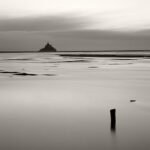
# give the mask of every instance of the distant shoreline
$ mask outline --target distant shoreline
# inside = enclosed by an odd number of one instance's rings
[[[37,53],[37,51],[0,51],[0,53]]]
[[[132,58],[135,57],[133,58],[138,57],[143,57],[141,58],[145,57],[150,58],[150,54],[59,54],[60,56],[69,57],[128,57]]]
[[[40,54],[43,53],[55,54],[66,57],[131,57],[129,58],[134,57],[148,57],[149,59],[150,55],[150,50],[103,50],[99,51],[97,50],[95,51],[65,51],[49,52],[40,52]],[[0,53],[39,53],[39,51],[0,51]]]
[[[73,50],[71,51],[67,50],[69,51],[58,51],[55,53],[59,52],[57,53],[61,52],[59,53],[64,52],[82,52],[82,53],[86,52],[90,53],[95,52],[150,52],[150,50],[92,50],[94,51],[88,50],[82,50],[84,51],[78,50],[79,51],[75,50],[77,51]],[[0,51],[0,53],[39,53],[39,51]],[[52,52],[46,52],[48,53],[54,53]],[[45,52],[41,52],[44,53],[45,53]]]

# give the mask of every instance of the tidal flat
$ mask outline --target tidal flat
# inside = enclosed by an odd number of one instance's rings
[[[5,53],[0,55],[0,134],[0,150],[49,150],[135,150],[150,150],[150,144],[149,139],[150,137],[150,59],[140,57],[134,58],[120,57],[122,58],[108,57],[66,57],[58,54],[26,53]],[[111,131],[110,110],[116,108],[116,126],[115,130]],[[24,73],[27,75],[17,75],[14,73]],[[131,103],[132,99],[135,101]]]

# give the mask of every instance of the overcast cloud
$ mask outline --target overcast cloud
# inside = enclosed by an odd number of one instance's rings
[[[116,49],[150,49],[150,16],[149,18],[150,10],[149,11],[150,2],[147,0],[104,0],[106,1],[98,0],[88,0],[90,1],[82,0],[54,0],[56,1],[48,0],[6,0],[0,2],[0,50],[36,50],[41,47],[48,41],[54,45],[60,50],[93,50]]]

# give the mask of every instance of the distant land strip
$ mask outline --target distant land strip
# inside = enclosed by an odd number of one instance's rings
[[[131,57],[129,58],[133,57],[131,58],[136,57],[143,57],[150,58],[150,54],[59,54],[60,56],[67,57]]]
[[[60,56],[67,57],[145,57],[150,58],[150,50],[98,50],[100,51],[96,50],[98,51],[65,51],[49,52],[45,52],[50,54],[52,53],[53,55],[54,53]],[[38,53],[38,51],[0,51],[0,53]],[[128,53],[123,53],[126,52]],[[43,53],[45,53],[44,51]],[[97,53],[94,53],[95,52]]]
[[[80,52],[84,53],[89,52],[87,53],[98,52],[150,52],[150,50],[146,49],[148,50],[67,50],[63,51],[65,50],[58,51],[55,53],[59,52],[57,53],[61,52],[59,53],[63,52],[67,53],[71,52],[69,53],[74,52]],[[21,51],[17,50],[19,51],[15,51],[11,50],[13,51],[9,51],[5,50],[7,51],[0,51],[0,53],[35,53],[40,51],[32,51],[34,50],[30,51],[29,50],[27,51]],[[46,53],[50,53],[52,52],[48,52]]]
[[[0,53],[36,53],[38,51],[0,51]]]
[[[80,50],[76,51],[78,50],[74,50],[68,51],[70,50],[66,51],[57,51],[60,52],[150,52],[150,50],[146,49],[148,50]]]

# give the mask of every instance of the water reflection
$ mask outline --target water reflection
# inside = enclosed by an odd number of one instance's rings
[[[111,122],[110,128],[111,134],[115,135],[116,133],[116,124],[112,124]]]

